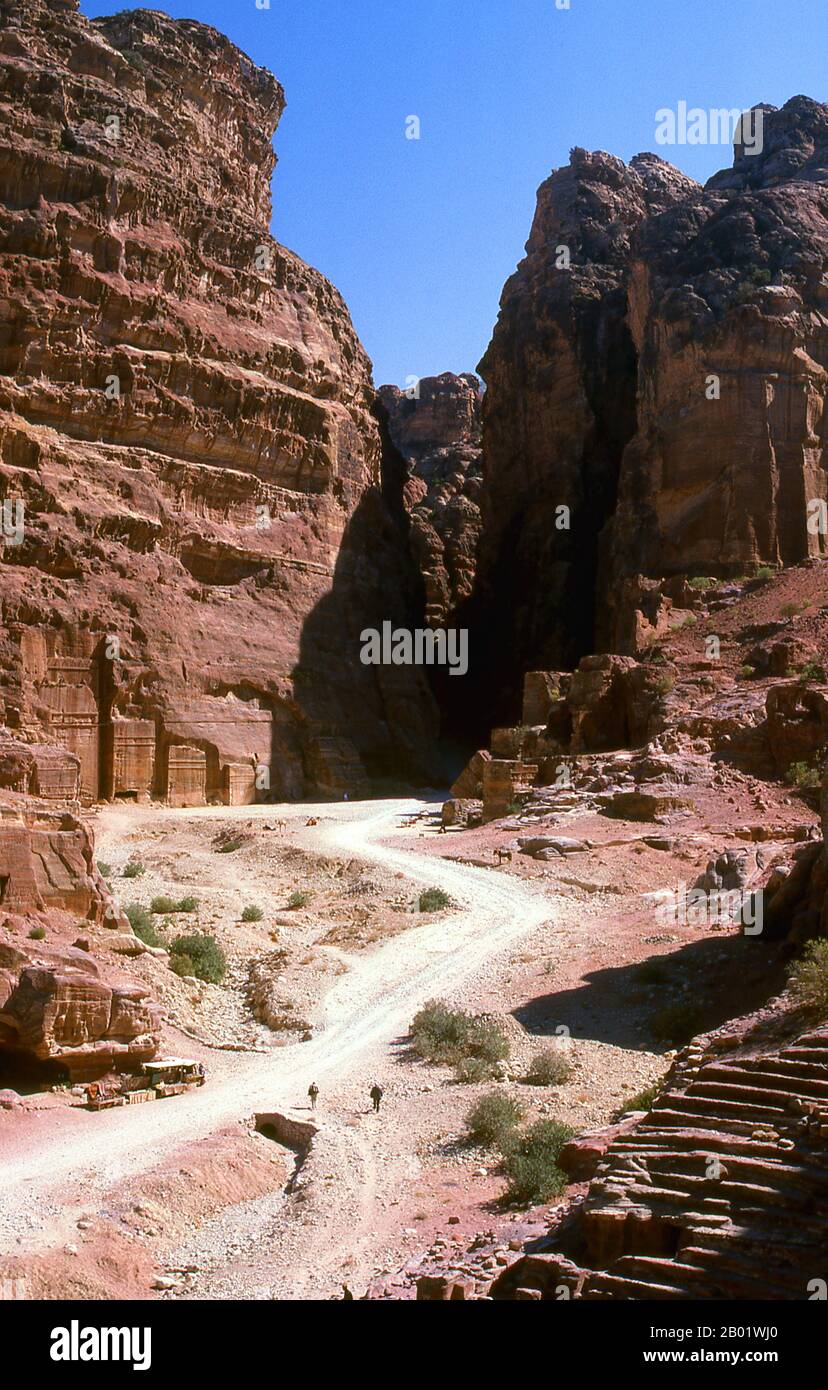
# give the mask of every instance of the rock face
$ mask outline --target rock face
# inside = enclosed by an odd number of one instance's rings
[[[0,1051],[34,1062],[59,1064],[71,1080],[88,1079],[114,1070],[127,1070],[154,1056],[159,1044],[160,1017],[143,986],[103,978],[97,965],[86,952],[70,948],[61,950],[30,943],[23,949],[0,927]]]
[[[481,428],[481,385],[472,373],[459,376],[446,373],[420,380],[418,397],[392,386],[381,386],[379,395],[388,417],[388,429],[394,445],[406,461],[408,473],[405,489],[405,503],[411,519],[410,540],[414,557],[424,580],[426,622],[433,627],[445,626],[458,606],[471,595],[475,578],[482,481]]]
[[[134,984],[92,957],[92,941],[141,950],[125,916],[115,904],[95,864],[92,833],[75,814],[18,792],[4,791],[0,793],[0,1060],[13,1068],[39,1063],[56,1063],[72,1079],[97,1076],[112,1069],[128,1069],[156,1054],[160,1038],[160,1017],[144,986]],[[76,940],[79,918],[85,934]],[[41,750],[34,749],[35,766]]]
[[[608,1131],[606,1147],[593,1135],[592,1149],[599,1164],[585,1199],[561,1226],[496,1280],[490,1293],[497,1299],[523,1298],[528,1288],[542,1299],[761,1299],[806,1300],[814,1294],[813,1280],[827,1278],[824,1205],[828,1135],[828,1029],[807,1027],[769,1009],[695,1041],[679,1055],[652,1110],[638,1123]]]
[[[359,632],[386,619],[410,624],[418,589],[406,549],[401,483],[384,475],[369,365],[337,290],[268,235],[273,134],[285,103],[279,83],[211,28],[141,9],[90,22],[60,0],[7,0],[0,7],[0,487],[5,538],[0,567],[0,718],[22,741],[66,748],[79,762],[81,799],[166,797],[178,805],[365,790],[374,774],[425,776],[435,714],[426,681],[417,670],[361,666]]]
[[[496,682],[504,694],[493,712],[503,717],[517,696],[516,676],[528,668],[572,667],[583,653],[592,650],[599,536],[615,508],[622,454],[636,426],[636,354],[626,317],[632,238],[643,220],[686,199],[697,185],[653,155],[638,156],[629,167],[613,156],[577,149],[568,167],[555,172],[541,187],[526,258],[504,288],[496,331],[479,369],[487,384],[483,410],[484,481],[478,612],[473,638],[483,682]]]
[[[95,925],[130,931],[126,919],[116,906],[94,862],[92,835],[84,822],[71,812],[25,796],[2,792],[0,796],[0,910],[19,914],[59,912]]]
[[[828,310],[826,182],[828,178],[828,107],[799,96],[780,110],[765,110],[763,153],[752,156],[737,146],[734,165],[701,187],[652,155],[637,156],[628,166],[608,155],[579,151],[541,187],[526,258],[506,286],[494,338],[479,368],[487,384],[483,415],[484,479],[479,567],[472,644],[493,722],[516,710],[520,675],[527,670],[572,667],[584,653],[600,650],[634,654],[653,582],[679,575],[737,576],[754,564],[792,563],[826,552],[826,535],[807,522],[826,495],[824,453]]]

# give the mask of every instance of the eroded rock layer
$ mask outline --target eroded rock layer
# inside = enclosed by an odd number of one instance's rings
[[[380,397],[388,417],[388,428],[394,445],[406,461],[408,472],[404,496],[411,523],[410,538],[413,554],[425,586],[425,618],[430,625],[440,627],[449,622],[458,605],[470,597],[474,584],[480,523],[480,496],[482,485],[481,424],[481,384],[473,374],[444,374],[419,380],[416,394],[391,386],[380,387]]]
[[[434,713],[425,680],[409,669],[361,666],[359,632],[388,619],[409,623],[416,592],[401,524],[402,502],[383,481],[369,365],[337,290],[269,236],[272,137],[285,103],[280,84],[212,28],[142,9],[91,22],[60,0],[0,4],[0,499],[6,503],[0,582],[2,665],[0,719],[25,741],[61,745],[79,759],[82,798],[165,796],[177,804],[365,791],[373,774],[425,775]]]
[[[828,107],[799,96],[780,110],[765,109],[762,152],[753,156],[737,145],[735,163],[702,188],[653,155],[639,155],[628,165],[606,154],[579,151],[542,186],[525,259],[504,289],[499,322],[480,369],[487,385],[483,416],[484,478],[479,576],[472,619],[482,688],[494,720],[516,710],[522,671],[571,667],[588,651],[635,652],[649,585],[672,575],[735,577],[760,564],[791,564],[826,552],[825,527],[814,520],[826,498],[825,435],[828,215]]]

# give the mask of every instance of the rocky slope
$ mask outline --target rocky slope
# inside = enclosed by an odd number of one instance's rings
[[[390,438],[406,462],[405,504],[411,519],[410,541],[414,558],[425,583],[425,620],[433,627],[448,625],[457,606],[471,595],[474,584],[480,523],[480,496],[482,485],[481,424],[481,386],[475,375],[444,373],[437,377],[422,378],[416,396],[393,386],[381,386],[379,396],[387,415]]]
[[[0,575],[2,674],[0,718],[21,740],[65,747],[79,759],[81,798],[163,796],[175,804],[249,800],[364,791],[375,774],[425,776],[435,714],[427,685],[416,671],[361,666],[359,632],[386,619],[410,622],[418,603],[417,581],[407,557],[400,479],[384,475],[369,365],[337,290],[269,236],[272,137],[285,104],[281,86],[212,28],[141,9],[90,23],[66,0],[7,0],[0,9],[0,496],[7,503]]]
[[[791,563],[825,552],[825,536],[808,531],[809,505],[827,496],[823,466],[826,359],[825,197],[828,107],[796,97],[781,110],[765,110],[763,154],[752,157],[737,149],[734,165],[701,187],[653,155],[637,156],[628,166],[610,155],[574,150],[569,167],[556,171],[542,187],[525,259],[505,288],[494,338],[479,368],[487,384],[483,418],[484,478],[478,588],[471,612],[481,691],[494,720],[515,709],[523,670],[573,666],[583,654],[599,649],[634,653],[652,581],[689,574],[735,577],[757,564]]]

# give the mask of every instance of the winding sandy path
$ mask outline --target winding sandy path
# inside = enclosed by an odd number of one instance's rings
[[[358,1063],[367,1068],[382,1048],[406,1034],[413,1012],[430,996],[455,994],[481,967],[550,917],[550,902],[514,878],[492,870],[451,863],[416,851],[416,830],[397,828],[400,817],[426,809],[426,803],[415,799],[294,808],[237,807],[239,819],[317,816],[321,823],[312,831],[303,831],[303,845],[317,850],[351,854],[401,872],[417,886],[442,886],[460,907],[435,922],[403,932],[358,961],[326,996],[322,1027],[311,1042],[280,1048],[271,1054],[222,1054],[205,1087],[170,1102],[91,1114],[79,1109],[66,1114],[58,1133],[44,1133],[36,1151],[22,1152],[0,1139],[0,1242],[15,1235],[15,1214],[29,1212],[41,1202],[46,1210],[60,1204],[60,1195],[80,1183],[99,1189],[156,1165],[168,1148],[203,1137],[258,1110],[302,1103],[310,1082],[335,1072],[340,1076]]]

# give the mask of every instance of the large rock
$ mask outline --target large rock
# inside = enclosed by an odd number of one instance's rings
[[[808,520],[827,494],[821,422],[828,388],[828,284],[823,271],[828,248],[828,107],[799,96],[780,109],[764,111],[763,151],[753,158],[737,145],[734,165],[701,187],[653,155],[639,155],[628,165],[610,155],[579,150],[541,186],[526,256],[504,289],[497,328],[480,368],[487,385],[483,414],[484,480],[478,580],[472,605],[474,670],[493,725],[515,719],[522,672],[575,666],[583,654],[595,651],[636,654],[642,642],[667,632],[676,608],[695,605],[684,576],[737,577],[757,564],[788,564],[826,553],[826,535]],[[736,598],[722,589],[717,602],[725,606]]]
[[[631,252],[627,315],[638,356],[637,427],[622,460],[617,508],[611,527],[604,635],[619,641],[629,632],[630,615],[624,604],[624,580],[638,574],[698,573],[736,576],[758,562],[791,564],[826,551],[826,536],[808,527],[808,502],[827,497],[820,430],[828,380],[825,328],[828,287],[823,270],[828,244],[825,186],[828,181],[828,107],[799,96],[779,111],[765,108],[762,153],[751,157],[738,147],[733,169],[721,172],[677,206],[642,225]],[[720,398],[708,398],[709,378],[717,378]]]
[[[87,825],[71,812],[59,810],[44,802],[37,802],[26,796],[4,793],[0,801],[0,908],[6,912],[29,914],[55,911],[113,930],[130,931],[127,919],[116,906],[95,864],[93,838]]]
[[[144,986],[103,977],[98,966],[87,953],[79,950],[50,948],[46,943],[26,942],[25,950],[7,929],[0,928],[0,1050],[29,1061],[58,1063],[73,1080],[99,1076],[111,1070],[128,1070],[155,1056],[160,1041],[160,1017]]]
[[[278,797],[365,790],[373,774],[426,775],[435,716],[425,676],[412,668],[364,666],[359,632],[387,621],[416,626],[418,583],[405,546],[404,477],[384,468],[369,363],[334,286],[270,237],[272,138],[285,104],[281,85],[211,27],[136,9],[91,22],[58,0],[9,0],[0,7],[0,302],[5,326],[0,353],[0,496],[24,507],[23,536],[3,549],[0,720],[29,741],[61,745],[79,758],[82,798],[168,796],[174,802],[248,802],[271,792]]]
[[[481,650],[478,671],[497,723],[517,705],[522,671],[573,667],[583,653],[593,651],[599,535],[615,508],[621,456],[636,427],[637,361],[626,313],[632,239],[640,222],[686,198],[697,185],[653,154],[636,157],[629,166],[611,155],[575,149],[568,167],[555,171],[541,187],[525,258],[504,288],[495,334],[479,368],[487,387],[483,411],[484,472],[478,594],[474,647]]]
[[[410,545],[424,580],[427,622],[434,627],[445,626],[460,603],[471,595],[475,575],[477,543],[480,529],[480,495],[482,484],[481,425],[481,384],[473,374],[444,374],[419,380],[416,393],[391,386],[380,387],[380,399],[387,412],[390,437],[405,460],[409,472],[404,494],[411,521]]]

